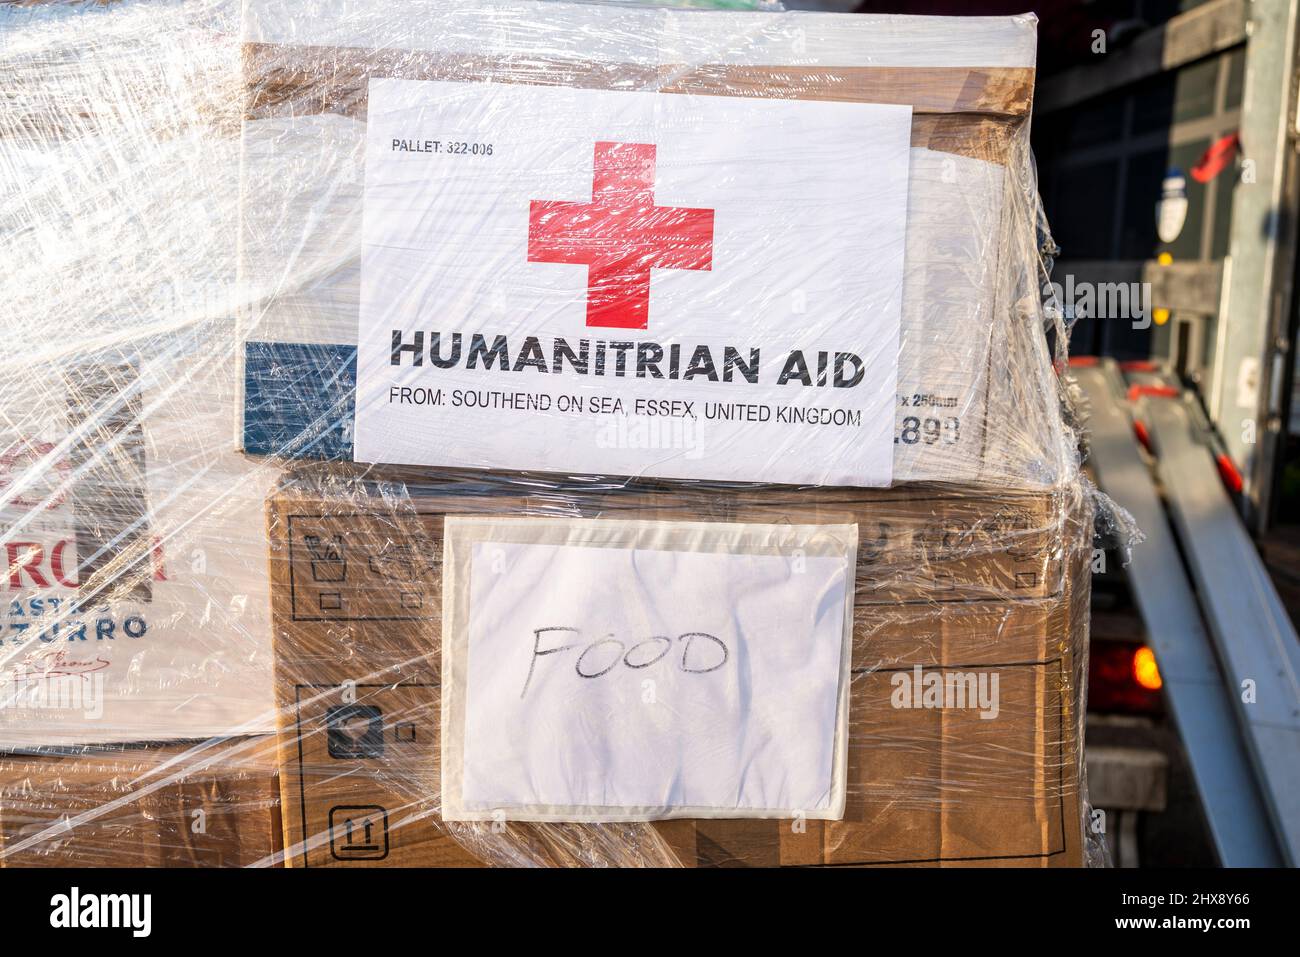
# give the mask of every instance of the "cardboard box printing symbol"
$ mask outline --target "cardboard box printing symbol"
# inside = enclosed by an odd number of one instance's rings
[[[374,759],[382,757],[384,752],[384,726],[381,708],[369,705],[347,704],[327,708],[326,716],[328,752],[333,759]]]
[[[345,545],[342,535],[335,535],[328,540],[315,535],[306,535],[304,541],[310,556],[313,581],[335,583],[345,581],[347,568]]]
[[[387,809],[377,805],[348,805],[331,808],[329,815],[330,848],[332,856],[337,860],[383,860],[389,852]]]

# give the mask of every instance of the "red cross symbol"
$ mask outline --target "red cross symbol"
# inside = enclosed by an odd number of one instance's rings
[[[651,268],[711,270],[714,210],[657,206],[654,201],[655,145],[600,142],[595,144],[592,202],[534,201],[530,202],[528,261],[588,265],[587,326],[647,329]]]

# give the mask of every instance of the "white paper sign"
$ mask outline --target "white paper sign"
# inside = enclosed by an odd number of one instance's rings
[[[885,485],[891,481],[908,177],[911,108],[903,106],[585,90],[524,85],[371,79],[369,91],[354,455],[365,462],[824,484]]]
[[[443,647],[443,814],[449,820],[491,819],[604,821],[706,816],[838,818],[843,814],[847,675],[856,526],[794,526],[630,521],[448,518]]]

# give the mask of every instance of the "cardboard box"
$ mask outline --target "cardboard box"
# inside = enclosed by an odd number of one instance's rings
[[[195,739],[274,730],[264,530],[246,519],[259,509],[278,471],[243,458],[217,438],[232,412],[234,358],[173,350],[149,364],[129,357],[83,359],[28,375],[0,404],[0,525],[9,530],[0,585],[0,688],[8,705],[0,710],[0,750]],[[229,335],[229,328],[197,323],[189,329],[196,337]],[[188,388],[184,400],[171,395],[178,380]],[[50,707],[64,697],[77,706]]]
[[[1086,644],[1088,512],[1068,489],[1034,501],[999,500],[927,489],[782,492],[686,488],[520,497],[517,483],[495,495],[478,480],[414,487],[385,500],[376,487],[316,479],[288,480],[268,504],[285,820],[291,861],[309,864],[469,864],[476,854],[528,857],[554,834],[554,825],[503,824],[508,833],[437,821],[442,519],[449,513],[813,523],[852,521],[890,524],[883,548],[863,534],[854,617],[849,726],[848,803],[843,821],[669,821],[653,826],[674,857],[690,865],[1014,863],[1055,866],[1081,863],[1081,809],[1078,783],[1081,681],[1076,656]],[[932,674],[999,688],[996,719],[984,719],[972,708],[895,707],[892,698],[902,682],[920,689]],[[1024,548],[1013,560],[1052,570],[1021,600],[1006,552],[1009,540]],[[360,820],[386,836],[352,857],[344,846]],[[935,591],[933,565],[952,570],[952,590]],[[649,838],[643,854],[660,862],[664,849]]]
[[[386,481],[401,483],[409,500],[377,513],[371,507],[380,486],[352,482],[346,469],[301,470],[301,482],[290,478],[274,496],[272,522],[284,522],[280,544],[302,542],[291,555],[293,615],[343,622],[358,616],[413,620],[438,616],[440,579],[428,577],[441,560],[443,514],[465,514],[807,524],[853,523],[859,526],[859,568],[855,604],[1045,598],[1064,593],[1068,534],[1078,534],[1077,489],[1066,487],[1040,493],[995,493],[915,485],[888,489],[791,489],[683,483],[610,482],[566,483],[521,474],[514,480],[496,475],[390,469],[383,472]],[[366,553],[337,555],[334,567],[322,550],[351,536]],[[392,538],[399,529],[412,538],[409,542]],[[313,491],[312,482],[320,478],[324,492]],[[317,541],[316,553],[304,543]]]
[[[284,723],[281,735],[281,793],[284,810],[286,862],[289,866],[474,866],[479,862],[447,833],[446,827],[436,816],[439,788],[437,754],[439,709],[434,674],[388,683],[381,673],[352,684],[310,682],[282,667]]]
[[[1021,866],[1078,866],[1081,862],[1081,809],[1077,778],[1080,749],[1077,688],[1073,648],[1056,638],[1068,632],[1068,607],[1060,599],[1015,606],[940,607],[932,615],[908,614],[907,619],[929,618],[918,622],[917,647],[924,647],[931,636],[943,650],[940,662],[922,666],[920,675],[961,673],[978,679],[996,675],[1000,684],[998,717],[988,722],[970,709],[897,708],[892,705],[896,677],[913,678],[913,665],[883,663],[879,668],[855,668],[851,698],[848,801],[841,821],[699,822],[677,839],[688,860],[693,851],[698,864],[957,865],[1011,863]],[[983,624],[994,618],[1005,629],[993,643]]]
[[[1027,117],[1032,107],[1036,21],[1031,17],[949,18],[860,17],[799,11],[770,14],[624,9],[613,14],[576,5],[554,8],[526,1],[509,7],[468,5],[453,12],[380,2],[363,11],[337,2],[322,4],[308,15],[285,0],[255,0],[244,7],[244,74],[249,118],[332,113],[364,117],[369,77],[522,83],[597,88],[655,89],[661,92],[883,103],[913,107],[913,145],[1005,159],[1005,136]]]
[[[164,867],[272,865],[276,860],[281,834],[273,737],[265,736],[179,744],[116,746],[75,751],[0,755],[0,865],[11,867]]]
[[[944,481],[1041,488],[1061,480],[1054,456],[1062,441],[1047,351],[1035,323],[1012,307],[1020,264],[1011,261],[1014,190],[1007,173],[1027,144],[1025,133],[1033,96],[1035,31],[1033,18],[895,18],[796,12],[771,14],[624,8],[615,13],[585,5],[459,6],[454,14],[381,2],[361,11],[327,2],[306,14],[281,0],[258,0],[245,6],[244,65],[246,100],[240,277],[253,287],[277,290],[241,326],[244,392],[236,444],[249,454],[351,460],[355,389],[368,81],[374,78],[453,81],[909,105],[913,112],[899,356],[893,473],[895,482]],[[467,294],[466,317],[488,308]]]
[[[282,671],[286,706],[280,753],[285,862],[290,867],[474,867],[486,864],[572,866],[597,862],[675,867],[679,861],[675,845],[682,840],[670,826],[663,839],[655,834],[659,825],[626,825],[603,830],[595,825],[534,825],[503,821],[477,824],[443,822],[438,815],[440,695],[435,671],[398,678],[398,669],[375,671],[357,682],[310,682]]]

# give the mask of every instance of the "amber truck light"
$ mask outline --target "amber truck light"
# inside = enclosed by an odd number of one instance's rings
[[[1162,686],[1162,681],[1158,669],[1153,651],[1145,645],[1135,651],[1133,657],[1133,673],[1136,680],[1143,688],[1154,691],[1159,690]]]
[[[1162,711],[1161,680],[1153,653],[1149,647],[1126,641],[1097,639],[1092,642],[1090,653],[1088,709],[1094,712],[1112,712],[1136,714],[1154,714]]]

